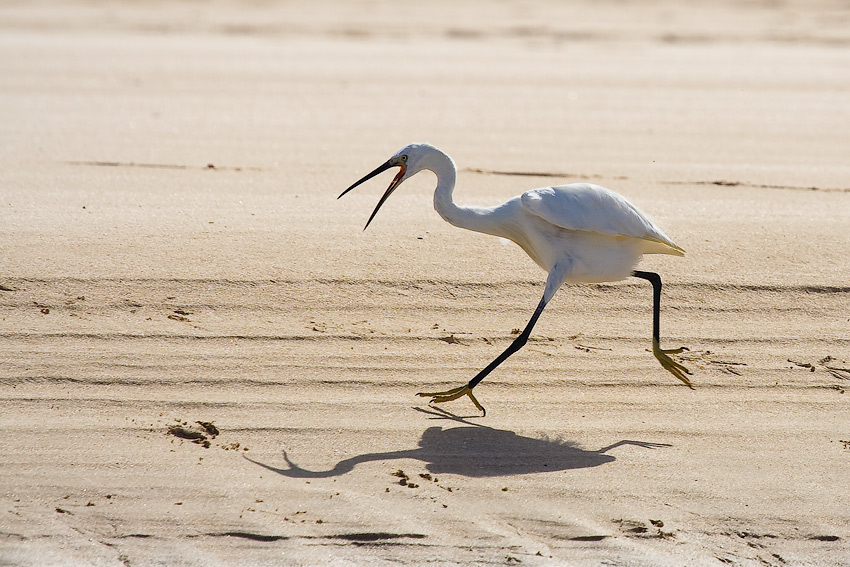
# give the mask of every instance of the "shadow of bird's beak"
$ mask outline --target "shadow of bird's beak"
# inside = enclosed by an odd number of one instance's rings
[[[339,195],[338,199],[340,198],[356,187],[385,171],[393,167],[400,167],[400,171],[395,177],[381,198],[365,225],[364,230],[367,228],[383,204],[392,193],[400,184],[403,177],[406,172],[406,165],[396,162],[393,158],[386,162],[353,184]]]

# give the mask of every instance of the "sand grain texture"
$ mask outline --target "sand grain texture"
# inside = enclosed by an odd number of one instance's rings
[[[0,566],[280,565],[850,565],[850,279],[850,129],[850,9],[842,2],[721,2],[435,3],[235,3],[2,3],[0,11]],[[423,173],[394,194],[367,232],[361,230],[390,174],[337,201],[338,193],[407,142],[422,140],[444,148],[460,166],[457,200],[489,205],[536,186],[586,179],[631,197],[688,253],[687,258],[653,257],[641,264],[664,277],[662,333],[665,347],[685,345],[696,388],[691,392],[662,370],[649,353],[651,293],[644,281],[565,287],[548,307],[528,344],[478,388],[487,418],[448,419],[413,394],[465,382],[504,348],[538,302],[545,276],[517,247],[446,225],[431,208],[432,177]],[[457,401],[444,408],[469,417],[471,406]]]

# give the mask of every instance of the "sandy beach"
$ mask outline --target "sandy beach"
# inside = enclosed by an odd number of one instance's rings
[[[719,2],[311,2],[101,2],[0,2],[0,566],[554,565],[683,566],[850,566],[850,76],[850,7],[843,1]],[[533,187],[584,181],[602,184],[630,198],[687,251],[686,257],[648,256],[640,265],[663,276],[662,345],[691,349],[677,358],[693,371],[691,391],[659,366],[650,350],[652,289],[642,280],[562,287],[545,311],[526,346],[475,388],[486,418],[464,399],[433,408],[414,394],[464,384],[508,345],[539,302],[546,275],[515,244],[450,226],[432,209],[433,175],[422,173],[393,194],[365,233],[362,227],[392,177],[388,172],[337,201],[342,190],[413,141],[427,141],[451,155],[458,166],[457,202],[492,206]]]

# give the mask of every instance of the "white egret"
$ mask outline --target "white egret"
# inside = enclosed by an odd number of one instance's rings
[[[684,250],[678,246],[624,197],[601,186],[583,183],[533,189],[494,207],[459,206],[452,199],[458,172],[451,158],[435,147],[425,144],[410,144],[400,150],[387,161],[346,189],[339,197],[386,170],[396,166],[400,169],[372,213],[364,229],[369,225],[384,202],[402,182],[423,170],[431,170],[437,177],[434,201],[435,210],[451,225],[508,239],[518,244],[548,274],[542,298],[527,325],[510,346],[465,385],[442,392],[418,393],[436,403],[453,400],[466,395],[483,414],[487,412],[472,393],[473,388],[506,359],[525,345],[538,318],[559,287],[565,283],[592,283],[618,281],[632,276],[648,280],[653,286],[653,322],[652,345],[654,355],[663,367],[688,386],[693,387],[687,376],[691,371],[668,355],[682,352],[685,348],[665,350],[660,348],[660,310],[661,278],[657,273],[633,270],[644,254],[665,254],[684,256]]]

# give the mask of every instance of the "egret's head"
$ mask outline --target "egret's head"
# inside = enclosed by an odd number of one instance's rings
[[[400,169],[379,201],[363,230],[367,228],[384,202],[403,181],[414,175],[423,169],[422,158],[426,153],[422,149],[430,147],[423,144],[411,144],[401,149],[383,164],[356,182],[340,194],[338,199],[356,187],[390,168],[399,167]]]

